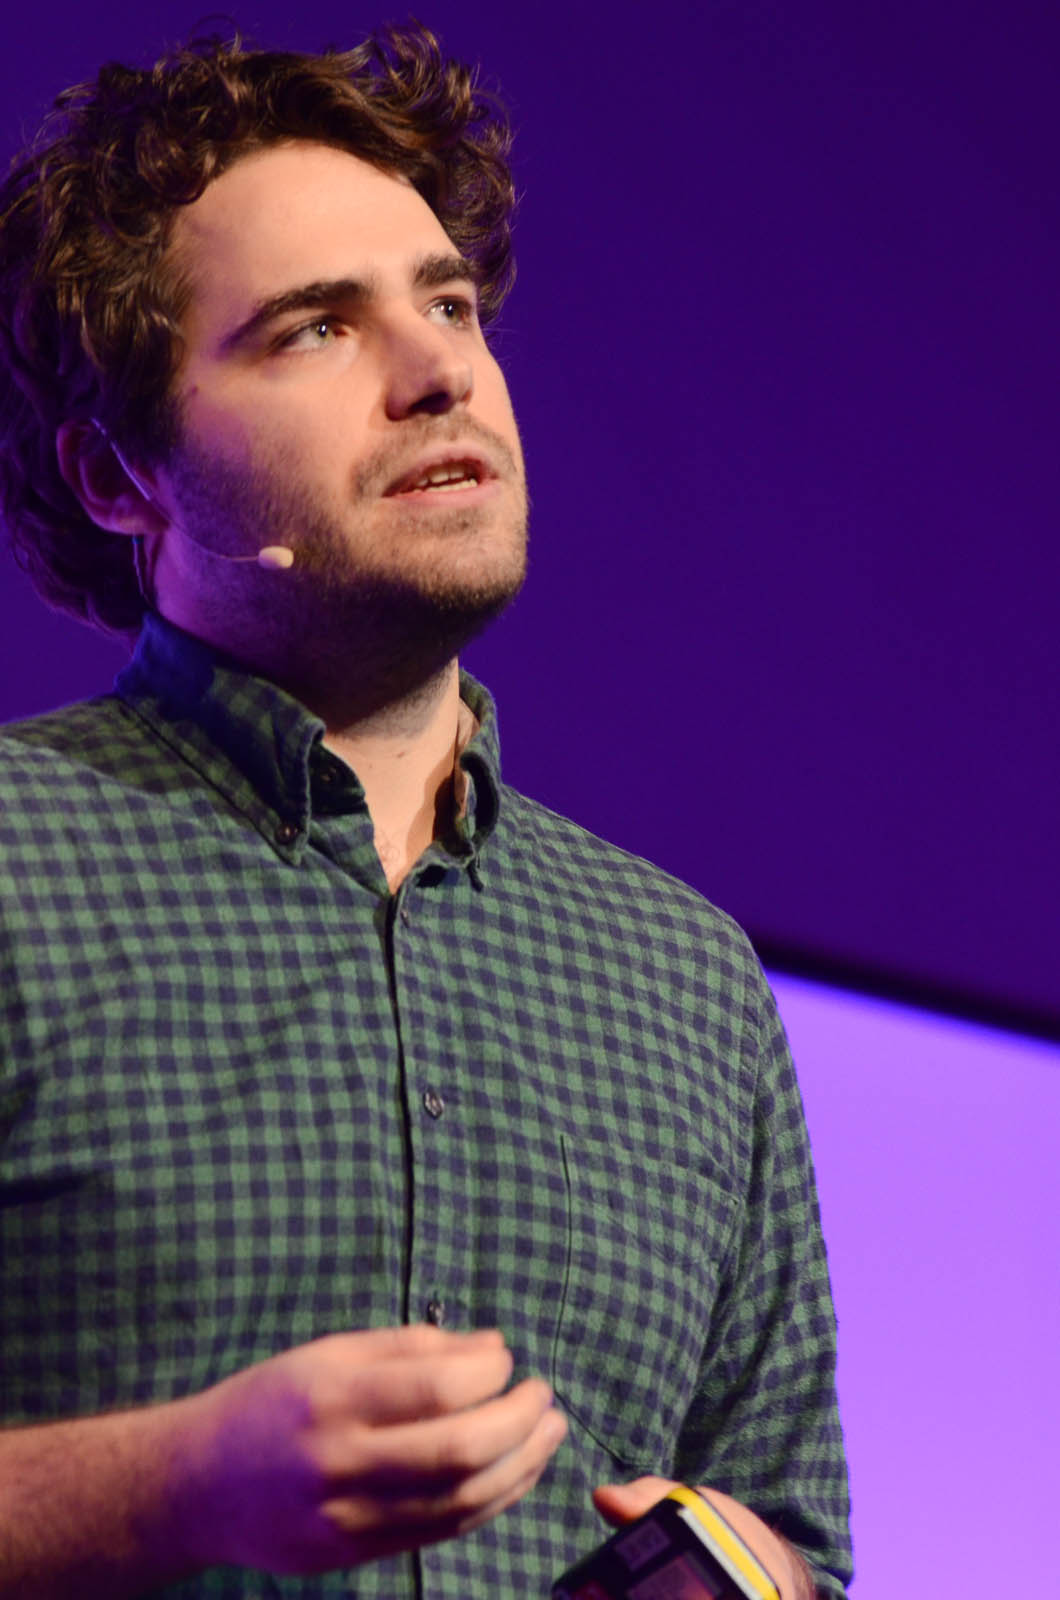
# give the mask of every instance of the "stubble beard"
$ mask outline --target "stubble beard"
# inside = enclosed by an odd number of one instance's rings
[[[459,439],[480,442],[505,485],[504,507],[432,508],[428,532],[415,510],[392,500],[381,517],[381,492],[417,449],[446,444],[445,419],[426,419],[420,438],[404,433],[399,446],[379,451],[356,475],[347,508],[331,509],[319,494],[299,481],[294,462],[275,461],[268,469],[237,467],[183,441],[170,459],[169,469],[185,533],[201,548],[202,597],[212,637],[228,637],[230,653],[292,689],[309,703],[347,683],[370,710],[413,692],[432,679],[512,602],[525,578],[527,506],[522,466],[505,443],[479,424],[459,423]],[[288,543],[296,550],[295,566],[279,573],[218,560],[218,555],[252,555],[266,545]]]

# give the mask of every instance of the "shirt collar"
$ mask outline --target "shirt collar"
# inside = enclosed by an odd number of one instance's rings
[[[295,859],[305,847],[314,806],[314,776],[329,771],[328,806],[351,811],[364,805],[364,791],[355,774],[323,746],[324,723],[284,689],[251,674],[237,662],[152,613],[147,616],[131,662],[118,675],[114,688],[124,702],[258,828],[280,854]],[[486,689],[468,674],[460,673],[460,697],[477,726],[459,753],[458,793],[467,785],[455,830],[465,851],[474,857],[494,827],[499,807],[500,781],[499,748],[494,704]]]

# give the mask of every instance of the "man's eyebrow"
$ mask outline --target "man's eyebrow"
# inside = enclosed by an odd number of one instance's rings
[[[339,279],[319,280],[283,291],[259,301],[246,318],[224,337],[221,348],[224,352],[233,349],[244,343],[270,322],[281,316],[294,312],[317,309],[342,301],[346,303],[362,302],[370,298],[374,286],[364,279],[343,278]]]
[[[290,313],[318,309],[340,302],[357,304],[369,300],[376,291],[375,280],[368,278],[340,278],[315,281],[272,295],[257,303],[245,319],[222,340],[222,350],[229,351],[245,343],[273,320]],[[420,257],[414,262],[411,281],[414,288],[434,288],[453,281],[477,285],[478,275],[473,264],[459,253],[438,253]]]
[[[453,252],[432,254],[420,257],[414,265],[412,281],[414,287],[427,288],[437,287],[450,282],[463,282],[474,286],[478,284],[479,275],[473,263],[461,254]]]

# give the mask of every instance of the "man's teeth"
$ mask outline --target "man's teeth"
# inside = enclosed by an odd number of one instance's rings
[[[410,490],[445,489],[464,488],[477,485],[478,481],[477,472],[465,466],[459,465],[449,465],[432,468],[410,486]]]

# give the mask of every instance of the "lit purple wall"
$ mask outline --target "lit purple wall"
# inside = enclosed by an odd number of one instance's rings
[[[1056,1442],[1060,1435],[1060,1217],[1056,1203],[1057,1134],[1060,1129],[1060,1048],[776,975],[773,982],[797,1059],[813,1142],[840,1329],[839,1389],[852,1476],[857,1600],[960,1600],[975,1595],[1055,1594]]]

